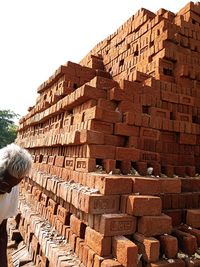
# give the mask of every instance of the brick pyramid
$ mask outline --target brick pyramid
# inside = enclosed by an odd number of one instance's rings
[[[169,266],[200,266],[199,257],[192,257],[200,245],[200,180],[198,174],[200,170],[200,107],[200,4],[190,2],[176,14],[161,8],[156,14],[144,9],[140,10],[126,22],[113,34],[95,46],[79,64],[68,62],[62,66],[46,81],[37,89],[39,95],[34,106],[28,109],[28,114],[20,120],[17,143],[30,151],[34,162],[32,172],[21,185],[21,192],[24,196],[20,203],[21,216],[19,228],[37,266],[97,266],[101,267],[114,266],[146,266],[150,267]],[[74,253],[72,259],[68,252]]]

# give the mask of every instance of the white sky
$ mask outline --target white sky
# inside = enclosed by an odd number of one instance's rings
[[[0,0],[0,89],[1,93],[0,102],[0,110],[5,109],[10,109],[21,115],[26,115],[28,107],[34,105],[37,95],[37,87],[43,82],[48,79],[59,66],[69,60],[77,63],[100,41],[104,39],[111,34],[139,9],[143,7],[155,12],[160,8],[164,8],[176,13],[189,2],[186,0],[104,0],[99,1],[91,0]]]

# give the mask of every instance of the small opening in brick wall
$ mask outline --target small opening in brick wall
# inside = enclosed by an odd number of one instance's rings
[[[79,88],[78,87],[78,86],[75,82],[73,85],[74,90],[75,89]]]
[[[149,114],[149,106],[142,106],[142,113],[147,114]]]
[[[131,162],[131,167],[135,169],[136,171],[137,169],[137,163],[135,162]]]
[[[85,116],[85,112],[83,112],[82,117],[82,122],[84,122]]]
[[[173,112],[170,112],[170,120],[173,120],[174,119]]]
[[[96,161],[96,165],[101,166],[103,166],[103,160],[102,159],[98,159],[97,157]]]
[[[130,49],[130,44],[127,44],[127,50]]]
[[[128,147],[129,142],[129,138],[130,137],[126,136],[124,138],[124,147]]]
[[[149,55],[148,60],[149,63],[152,62],[153,58],[154,57],[150,56]]]
[[[192,116],[192,123],[198,123],[198,117],[196,116]]]
[[[161,166],[161,173],[165,174],[165,170],[166,170],[165,166]]]
[[[137,49],[134,53],[134,56],[138,56],[139,55],[139,51]]]
[[[123,65],[124,63],[124,59],[122,59],[121,61],[120,59],[119,66],[119,67]]]
[[[116,169],[120,169],[121,165],[121,161],[117,160],[116,161]]]
[[[154,46],[154,40],[150,42],[150,47]]]
[[[192,20],[192,24],[196,24],[196,22],[193,18]]]
[[[163,68],[163,74],[169,76],[173,76],[173,74],[172,70],[167,68]]]
[[[73,125],[74,120],[74,116],[72,116],[71,121],[71,125]]]

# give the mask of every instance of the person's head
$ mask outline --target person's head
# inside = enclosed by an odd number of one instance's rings
[[[31,156],[28,152],[28,151],[15,144],[10,144],[0,150],[0,181],[4,183],[6,188],[6,184],[9,188],[6,192],[10,191],[12,187],[16,185],[27,175],[31,168],[32,164],[32,160]]]

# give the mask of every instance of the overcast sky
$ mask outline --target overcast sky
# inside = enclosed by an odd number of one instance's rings
[[[10,109],[21,115],[26,115],[28,107],[34,105],[37,95],[37,87],[43,82],[48,79],[59,66],[69,60],[77,63],[100,41],[104,39],[111,34],[139,9],[143,7],[155,12],[160,8],[164,8],[174,12],[176,12],[189,2],[185,0],[152,0],[103,0],[99,1],[91,0],[0,0],[0,87],[1,85],[0,109]]]

